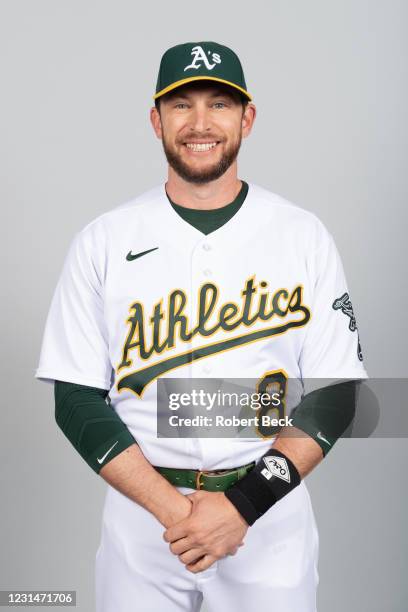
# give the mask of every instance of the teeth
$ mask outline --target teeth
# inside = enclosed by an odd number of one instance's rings
[[[188,143],[186,144],[187,148],[188,148],[194,151],[207,151],[211,149],[216,146],[217,142],[212,142],[214,143]]]

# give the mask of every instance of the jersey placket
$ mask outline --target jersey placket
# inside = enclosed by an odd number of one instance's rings
[[[198,321],[200,290],[206,283],[214,283],[218,288],[222,283],[218,275],[216,241],[212,240],[210,235],[203,237],[192,251],[191,260],[191,307],[192,321]],[[211,465],[214,470],[214,462],[219,454],[219,446],[221,442],[218,438],[207,438],[202,436],[196,438],[196,451],[200,449],[200,453],[202,460],[202,466],[204,469]],[[198,379],[209,379],[213,377],[217,374],[212,366],[212,359],[206,357],[191,362],[191,377]],[[212,342],[211,337],[206,337],[196,334],[192,339],[191,346],[192,350],[199,348]],[[206,411],[205,407],[199,408],[199,413],[204,416],[212,416],[212,414]],[[201,432],[210,430],[214,431],[213,427],[209,426],[201,428]],[[229,445],[224,442],[226,453]]]

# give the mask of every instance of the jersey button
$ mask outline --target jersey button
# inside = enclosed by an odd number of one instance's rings
[[[204,365],[203,367],[203,371],[206,375],[207,374],[211,373],[211,367],[207,365]]]
[[[213,274],[212,273],[211,269],[207,268],[203,271],[204,276],[209,277]]]
[[[206,243],[204,243],[202,247],[204,251],[210,251],[212,247],[211,246],[210,244]]]

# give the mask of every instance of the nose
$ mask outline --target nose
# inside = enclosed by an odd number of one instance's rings
[[[190,115],[190,128],[191,130],[199,133],[203,133],[211,129],[211,122],[209,110],[205,104],[195,104]]]

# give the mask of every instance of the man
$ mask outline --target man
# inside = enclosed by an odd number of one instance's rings
[[[238,58],[232,50],[212,41],[173,46],[162,57],[150,119],[156,136],[161,139],[168,164],[168,181],[96,219],[74,237],[48,316],[37,378],[55,381],[56,421],[86,462],[108,482],[101,541],[96,560],[96,603],[98,612],[198,610],[204,597],[208,610],[311,612],[316,609],[318,534],[304,478],[322,459],[353,419],[355,380],[366,378],[354,316],[341,263],[331,235],[314,215],[257,186],[238,179],[237,158],[242,139],[250,135],[257,114]],[[278,389],[281,399],[287,397],[288,381],[331,380],[299,398],[292,423],[271,436],[262,431],[250,438],[157,437],[157,388],[159,379],[253,379],[258,390]]]

